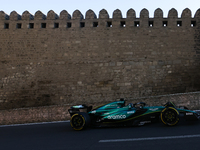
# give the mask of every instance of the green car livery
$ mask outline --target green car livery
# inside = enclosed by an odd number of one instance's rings
[[[176,125],[181,117],[188,121],[199,120],[200,116],[197,112],[190,110],[187,108],[183,106],[179,107],[176,107],[172,102],[168,102],[163,106],[146,106],[145,102],[134,103],[136,104],[129,103],[128,105],[124,105],[126,101],[124,99],[120,99],[119,101],[112,102],[92,109],[92,106],[83,105],[73,106],[68,110],[71,116],[70,123],[73,129],[76,130],[82,130],[88,127],[92,127],[113,126],[140,126],[145,124],[146,123],[150,123],[155,122],[161,120],[165,125],[172,126]]]

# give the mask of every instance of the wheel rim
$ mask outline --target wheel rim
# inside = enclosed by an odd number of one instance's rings
[[[83,117],[77,114],[76,113],[73,117],[72,115],[71,121],[71,125],[74,129],[79,130],[80,130],[84,127],[85,121]]]
[[[169,125],[173,125],[177,124],[179,120],[177,112],[173,109],[169,109],[163,112],[162,113],[162,118],[164,123]]]
[[[171,111],[166,112],[164,117],[167,122],[172,123],[175,121],[176,121],[176,115],[173,111],[169,110]]]

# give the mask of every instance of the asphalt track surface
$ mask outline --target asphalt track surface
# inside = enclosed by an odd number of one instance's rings
[[[200,121],[193,123],[188,123],[184,121],[180,121],[178,125],[173,127],[169,127],[164,125],[160,122],[159,123],[149,124],[139,127],[128,127],[90,128],[86,130],[82,131],[74,131],[71,127],[69,122],[60,122],[37,124],[22,125],[8,126],[0,126],[0,149],[3,150],[112,150],[149,150],[153,149],[160,150],[180,150],[189,150],[187,149],[196,150],[200,150]]]

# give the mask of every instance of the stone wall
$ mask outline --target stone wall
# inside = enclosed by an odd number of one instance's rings
[[[65,121],[70,119],[70,114],[69,116],[68,110],[70,107],[70,105],[65,104],[63,105],[44,106],[38,107],[20,108],[16,109],[0,110],[0,125],[17,124],[27,123],[44,122],[61,121]],[[172,94],[164,95],[152,96],[135,98],[131,98],[126,101],[127,104],[131,102],[131,103],[144,102],[149,106],[157,106],[164,105],[166,102],[170,101],[174,102],[177,106],[185,106],[189,108],[190,109],[196,110],[200,110],[200,92],[189,92],[191,93],[186,93]],[[94,107],[107,103],[111,102],[113,101],[105,101],[104,103],[100,102],[96,101],[98,102],[91,103],[87,105],[91,105]]]
[[[48,12],[47,16],[40,11],[38,11],[33,15],[26,11],[21,15],[14,11],[8,15],[1,11],[0,18],[0,109],[9,109],[29,107],[35,107],[55,105],[73,105],[79,103],[102,103],[112,99],[124,97],[130,98],[148,96],[196,91],[200,90],[200,16],[200,10],[197,10],[194,17],[191,16],[191,11],[188,9],[183,10],[180,19],[175,9],[170,10],[167,18],[163,18],[163,11],[160,9],[156,9],[153,18],[149,18],[149,12],[145,9],[141,10],[139,19],[133,9],[128,10],[126,18],[122,18],[121,10],[115,10],[111,19],[105,8],[99,12],[98,18],[92,10],[87,10],[85,18],[78,9],[71,15],[65,10],[61,11],[59,15],[55,14],[52,10]]]

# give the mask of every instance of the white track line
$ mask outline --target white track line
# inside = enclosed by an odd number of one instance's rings
[[[0,129],[2,127],[9,127],[20,126],[24,126],[37,125],[46,124],[59,123],[66,123],[71,122],[69,120],[67,121],[60,121],[46,122],[41,122],[33,123],[19,124],[3,125],[0,125]]]
[[[200,134],[198,135],[188,135],[174,136],[159,137],[154,137],[140,138],[126,139],[116,139],[106,140],[102,140],[98,141],[101,143],[110,142],[122,142],[137,141],[141,141],[156,140],[160,140],[171,139],[175,139],[190,138],[200,138]]]

